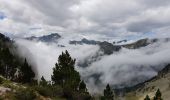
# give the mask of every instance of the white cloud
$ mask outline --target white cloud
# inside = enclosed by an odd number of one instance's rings
[[[91,64],[86,68],[81,68],[78,66],[76,66],[76,70],[80,71],[81,76],[85,81],[91,93],[101,92],[106,85],[108,83],[114,86],[127,86],[136,84],[140,82],[142,82],[156,75],[158,71],[162,69],[164,66],[170,62],[170,55],[169,53],[170,49],[169,44],[170,46],[170,42],[161,42],[163,41],[156,43],[139,49],[131,50],[123,48],[122,50],[118,52],[111,55],[106,55],[101,57],[96,61]],[[19,52],[24,55],[22,56],[31,56],[27,54],[23,48],[23,45],[26,49],[27,48],[32,55],[33,56],[29,58],[30,61],[34,61],[34,65],[38,72],[38,77],[45,76],[45,78],[49,80],[51,76],[52,72],[52,69],[57,61],[58,56],[60,55],[62,51],[68,50],[73,58],[76,58],[77,63],[80,62],[85,62],[87,59],[91,61],[98,51],[99,53],[99,48],[96,44],[96,46],[90,45],[72,45],[68,44],[68,41],[74,38],[81,38],[79,37],[75,37],[71,35],[69,37],[67,34],[67,37],[60,39],[58,43],[58,44],[67,46],[65,47],[58,47],[57,44],[47,44],[40,42],[34,42],[23,40],[17,40],[17,44],[20,45],[20,51],[24,52]],[[97,84],[96,82],[97,79]]]
[[[20,51],[20,55],[22,55],[24,57],[28,57],[28,60],[35,63],[33,63],[33,64],[36,69],[37,71],[38,69],[38,76],[36,77],[40,78],[42,76],[49,80],[51,79],[52,69],[57,61],[59,56],[62,52],[63,51],[68,50],[71,54],[72,57],[77,59],[77,62],[82,61],[89,56],[94,55],[98,50],[99,48],[100,47],[91,45],[92,46],[84,45],[76,45],[74,46],[68,45],[68,40],[61,40],[63,45],[67,46],[65,47],[58,47],[57,44],[47,44],[40,42],[33,42],[21,39],[17,39],[19,40],[16,40],[16,44],[17,44],[19,48],[17,49]],[[27,53],[28,51],[30,52],[29,54]],[[60,44],[61,42],[59,42],[60,46],[61,44]],[[67,37],[66,39],[68,39]],[[33,55],[30,55],[31,54]]]
[[[108,83],[114,86],[123,86],[128,85],[130,86],[146,80],[156,75],[157,73],[157,71],[161,70],[164,66],[170,62],[170,54],[169,56],[170,47],[169,49],[170,41],[169,43],[159,42],[161,43],[154,44],[140,49],[132,50],[127,49],[123,49],[119,52],[111,55],[102,57],[102,59],[93,63],[88,67],[87,68],[82,70],[81,72],[83,76],[83,77],[87,78],[88,81],[87,82],[89,89],[90,87],[91,92],[102,91],[102,90],[105,86]],[[99,74],[101,75],[99,78],[98,84],[95,83],[96,77],[92,78],[90,78],[90,77],[95,74]]]
[[[27,35],[31,34],[45,34],[51,32],[74,33],[82,33],[99,34],[103,34],[114,37],[116,36],[122,37],[139,35],[145,33],[149,32],[154,31],[161,28],[168,27],[170,23],[169,17],[170,3],[168,0],[163,1],[161,0],[125,0],[127,1],[119,0],[66,0],[47,0],[49,1],[41,0],[14,0],[10,1],[6,0],[0,0],[0,6],[1,10],[0,11],[4,13],[7,17],[0,26],[9,26],[7,27],[2,27],[0,30],[2,32],[7,32],[19,34],[23,34],[27,33]],[[40,27],[41,29],[34,30],[30,30],[30,27],[35,28]]]

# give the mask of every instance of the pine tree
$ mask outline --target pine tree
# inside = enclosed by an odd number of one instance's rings
[[[83,92],[87,92],[86,83],[85,85],[84,81],[81,81],[79,87],[79,91]]]
[[[53,69],[53,76],[52,74],[51,78],[53,82],[53,84],[57,84],[62,86],[64,88],[69,88],[73,90],[77,90],[78,87],[80,82],[80,76],[78,72],[76,71],[74,67],[75,67],[75,59],[72,59],[70,55],[66,49],[65,54],[63,51],[62,53],[59,57],[58,59],[58,63],[56,63],[54,68]]]
[[[40,82],[40,85],[43,86],[47,86],[48,84],[48,83],[42,75]]]
[[[161,98],[162,94],[159,89],[158,89],[155,95],[154,100],[164,100]]]
[[[147,95],[144,100],[150,100],[150,97]]]
[[[114,100],[114,97],[113,92],[110,87],[109,84],[106,86],[106,89],[104,89],[104,96],[100,99],[105,100]]]
[[[33,79],[35,76],[35,74],[32,69],[30,65],[29,67],[29,63],[28,65],[26,58],[23,65],[22,64],[20,71],[21,69],[21,75],[22,73],[21,78],[21,82],[24,83],[30,83]]]
[[[5,78],[9,78],[7,79],[11,78],[14,73],[14,69],[15,71],[14,66],[15,65],[12,65],[13,56],[10,52],[9,48],[4,48],[2,51],[3,54],[1,55],[3,58],[3,65],[4,63],[3,67],[3,71]]]

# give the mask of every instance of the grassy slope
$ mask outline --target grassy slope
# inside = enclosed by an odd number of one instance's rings
[[[49,98],[51,97],[45,97],[39,94],[38,91],[36,91],[33,87],[26,84],[21,84],[9,81],[10,80],[7,80],[1,76],[0,77],[0,100],[20,100],[16,98],[16,93],[21,93],[22,96],[22,92],[21,91],[25,92],[23,94],[25,95],[28,90],[32,90],[31,91],[36,97],[36,99],[34,100],[66,100],[61,98],[62,97]],[[3,90],[7,89],[8,89],[5,93]],[[28,95],[26,96],[30,96],[32,95]]]

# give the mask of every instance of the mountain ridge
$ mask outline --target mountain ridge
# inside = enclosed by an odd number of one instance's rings
[[[125,98],[131,98],[135,97],[139,99],[137,100],[143,100],[144,97],[148,94],[151,96],[149,97],[153,97],[154,93],[158,89],[160,89],[162,92],[164,100],[170,100],[168,99],[167,98],[168,95],[166,94],[167,92],[170,93],[170,64],[168,64],[160,71],[159,71],[157,75],[151,78],[150,79],[136,85],[129,87],[127,87],[119,89],[114,89],[115,93],[120,96],[118,98],[124,97]],[[128,100],[133,100],[131,99],[125,99]],[[160,84],[164,84],[164,86],[162,85]],[[169,82],[169,87],[168,85]]]
[[[37,37],[35,36],[27,37],[24,39],[36,41],[46,42],[50,43],[48,42],[57,42],[59,38],[60,40],[61,36],[57,33],[52,33],[48,35],[45,35]]]

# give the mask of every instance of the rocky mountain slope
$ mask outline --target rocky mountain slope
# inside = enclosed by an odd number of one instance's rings
[[[125,48],[132,49],[140,49],[138,48],[144,47],[157,42],[166,42],[170,41],[170,38],[156,39],[157,38],[153,39],[152,39],[144,38],[146,39],[141,39],[133,43],[122,45],[121,46]]]
[[[170,64],[166,66],[162,70],[158,72],[158,75],[152,78],[151,79],[139,84],[138,84],[135,86],[129,88],[125,88],[121,90],[121,92],[125,92],[121,96],[116,99],[118,99],[122,100],[122,98],[125,98],[125,100],[143,100],[147,94],[151,98],[153,98],[155,94],[155,93],[159,88],[162,93],[162,96],[163,100],[169,100],[170,96],[169,97],[170,91]]]

